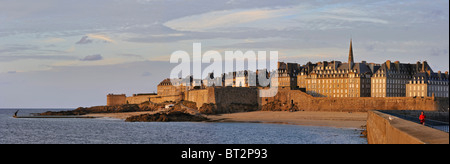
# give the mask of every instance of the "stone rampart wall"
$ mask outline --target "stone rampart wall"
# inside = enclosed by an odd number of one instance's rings
[[[312,111],[331,111],[354,112],[366,112],[370,110],[413,110],[436,111],[441,111],[445,109],[448,111],[448,100],[435,99],[430,97],[421,98],[405,97],[388,97],[380,98],[370,97],[348,98],[340,98],[318,97],[313,97],[299,90],[279,90],[278,94],[274,97],[270,98],[260,98],[261,106],[271,102],[278,101],[283,105],[293,106],[294,104],[299,110]]]
[[[449,133],[441,131],[419,124],[408,121],[377,111],[368,111],[367,128],[367,138],[369,144],[449,144]]]
[[[157,96],[155,95],[141,95],[137,96],[127,97],[126,100],[128,103],[129,104],[140,104],[144,102],[149,101],[150,98],[153,98]]]
[[[209,100],[209,98],[208,89],[202,89],[200,90],[193,90],[186,92],[185,96],[187,101],[195,102],[197,106],[197,108],[199,108],[205,103],[215,103],[211,100]]]
[[[225,108],[233,104],[244,105],[254,105],[257,109],[258,103],[258,88],[233,87],[210,87],[206,89],[188,91],[185,96],[187,101],[196,102],[198,109],[205,103],[211,103],[216,104],[218,108]]]
[[[258,105],[258,89],[256,88],[252,88],[228,87],[225,87],[221,88],[214,88],[214,101],[218,106],[218,108],[225,108],[228,106],[233,104],[238,105],[254,105],[257,109]]]
[[[107,106],[109,106],[122,105],[126,103],[126,95],[124,94],[114,95],[116,94],[111,94],[107,95]]]

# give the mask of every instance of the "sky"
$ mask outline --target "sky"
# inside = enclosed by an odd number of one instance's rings
[[[104,0],[0,0],[0,108],[69,108],[105,105],[107,93],[123,93],[127,94],[156,92],[156,85],[170,74],[170,70],[177,65],[169,63],[171,53],[181,50],[192,53],[193,43],[202,43],[203,52],[210,50],[221,52],[230,50],[278,51],[280,61],[301,63],[338,60],[347,61],[350,38],[352,39],[355,62],[365,61],[383,64],[387,60],[414,63],[418,61],[427,61],[434,71],[449,71],[449,0],[294,0]]]

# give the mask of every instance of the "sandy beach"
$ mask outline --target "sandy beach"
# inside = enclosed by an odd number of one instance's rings
[[[284,112],[262,111],[254,111],[256,112],[237,113],[217,115],[208,116],[211,120],[229,122],[251,122],[266,123],[289,124],[295,125],[314,126],[323,126],[343,128],[359,128],[366,124],[367,113],[361,112],[355,112],[351,113],[343,112],[311,112],[307,111],[295,112]]]
[[[359,128],[366,124],[367,113],[363,112],[354,112],[350,113],[346,112],[312,112],[308,111],[292,112],[284,112],[262,111],[254,111],[256,112],[233,113],[229,114],[211,115],[207,116],[211,121],[216,122],[244,122],[263,123],[286,124],[296,125],[313,126],[322,126],[344,128]],[[103,117],[122,119],[126,119],[127,117],[144,114],[152,114],[157,112],[131,112],[127,113],[109,113],[89,114],[85,116]]]

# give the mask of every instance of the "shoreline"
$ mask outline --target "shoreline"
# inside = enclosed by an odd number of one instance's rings
[[[213,115],[207,117],[215,122],[240,122],[259,123],[282,124],[294,125],[309,126],[319,126],[340,128],[344,128],[361,129],[361,125],[362,126],[366,125],[367,113],[363,112],[354,112],[350,113],[346,112],[320,112],[304,111],[292,112],[270,111],[253,111],[255,112],[233,113],[229,114]]]
[[[269,111],[255,111],[251,112],[233,113],[228,114],[208,115],[206,117],[211,120],[205,122],[228,122],[251,123],[258,123],[281,124],[295,125],[308,126],[319,126],[341,128],[348,128],[359,129],[366,124],[367,116],[367,112],[354,112],[350,113],[346,112],[337,112],[315,111],[303,111],[291,112]],[[158,111],[147,111],[145,112],[138,112],[116,113],[105,113],[87,114],[84,116],[88,116],[102,118],[112,118],[124,120],[128,117],[141,115],[142,114],[154,114]]]

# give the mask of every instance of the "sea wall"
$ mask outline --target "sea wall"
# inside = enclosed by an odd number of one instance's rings
[[[214,88],[208,88],[206,89],[192,90],[185,93],[185,100],[189,101],[194,102],[197,104],[197,108],[200,108],[203,104],[208,103],[215,103],[214,99],[213,98]]]
[[[130,97],[126,97],[126,95],[124,94],[118,94],[112,95],[114,94],[110,94],[108,95],[107,96],[107,106],[111,106],[129,104],[139,104],[150,101],[153,103],[175,102],[177,102],[183,99],[183,95],[175,95],[169,96],[171,95],[166,96],[152,95],[134,95]]]
[[[368,111],[367,128],[367,138],[369,144],[449,144],[449,133],[437,130],[426,126],[408,121],[377,111]]]
[[[280,88],[275,97],[259,97],[260,89],[252,87],[209,87],[205,89],[190,90],[178,95],[168,95],[164,96],[158,95],[138,95],[130,97],[123,95],[107,95],[107,106],[127,104],[140,104],[149,100],[154,103],[173,102],[184,100],[195,102],[198,109],[205,104],[215,104],[214,108],[219,109],[229,108],[230,106],[241,107],[243,106],[247,109],[280,110],[327,111],[354,112],[366,112],[370,110],[410,110],[439,111],[448,112],[449,106],[449,99],[429,97],[368,97],[346,98],[318,97],[314,97],[299,90],[282,89]]]
[[[185,100],[189,101],[196,102],[198,109],[204,104],[215,104],[217,109],[226,108],[235,105],[254,106],[255,109],[258,109],[258,88],[230,87],[210,87],[206,89],[193,90],[189,91],[185,94]]]
[[[231,105],[235,105],[254,106],[256,110],[258,107],[258,90],[257,88],[233,87],[223,87],[221,88],[215,88],[214,91],[214,101],[213,103],[217,104],[218,109],[219,108],[226,108]]]
[[[159,96],[151,97],[146,101],[150,101],[154,103],[158,103],[171,102],[177,102],[181,100],[182,100],[182,95],[171,95],[173,96],[167,95],[169,96]]]
[[[108,94],[107,97],[107,106],[111,106],[120,105],[126,104],[126,95],[124,94]]]
[[[412,110],[435,111],[448,111],[448,99],[438,99],[430,97],[419,98],[407,97],[369,97],[347,98],[314,97],[311,96],[299,90],[290,90],[280,89],[275,97],[267,98],[260,98],[261,106],[272,103],[281,104],[281,106],[295,106],[295,109],[309,111],[330,111],[353,112],[366,112],[370,110]]]
[[[138,96],[127,97],[126,100],[128,104],[140,104],[146,101],[149,101],[150,98],[155,97],[157,96],[155,95],[136,95]]]

